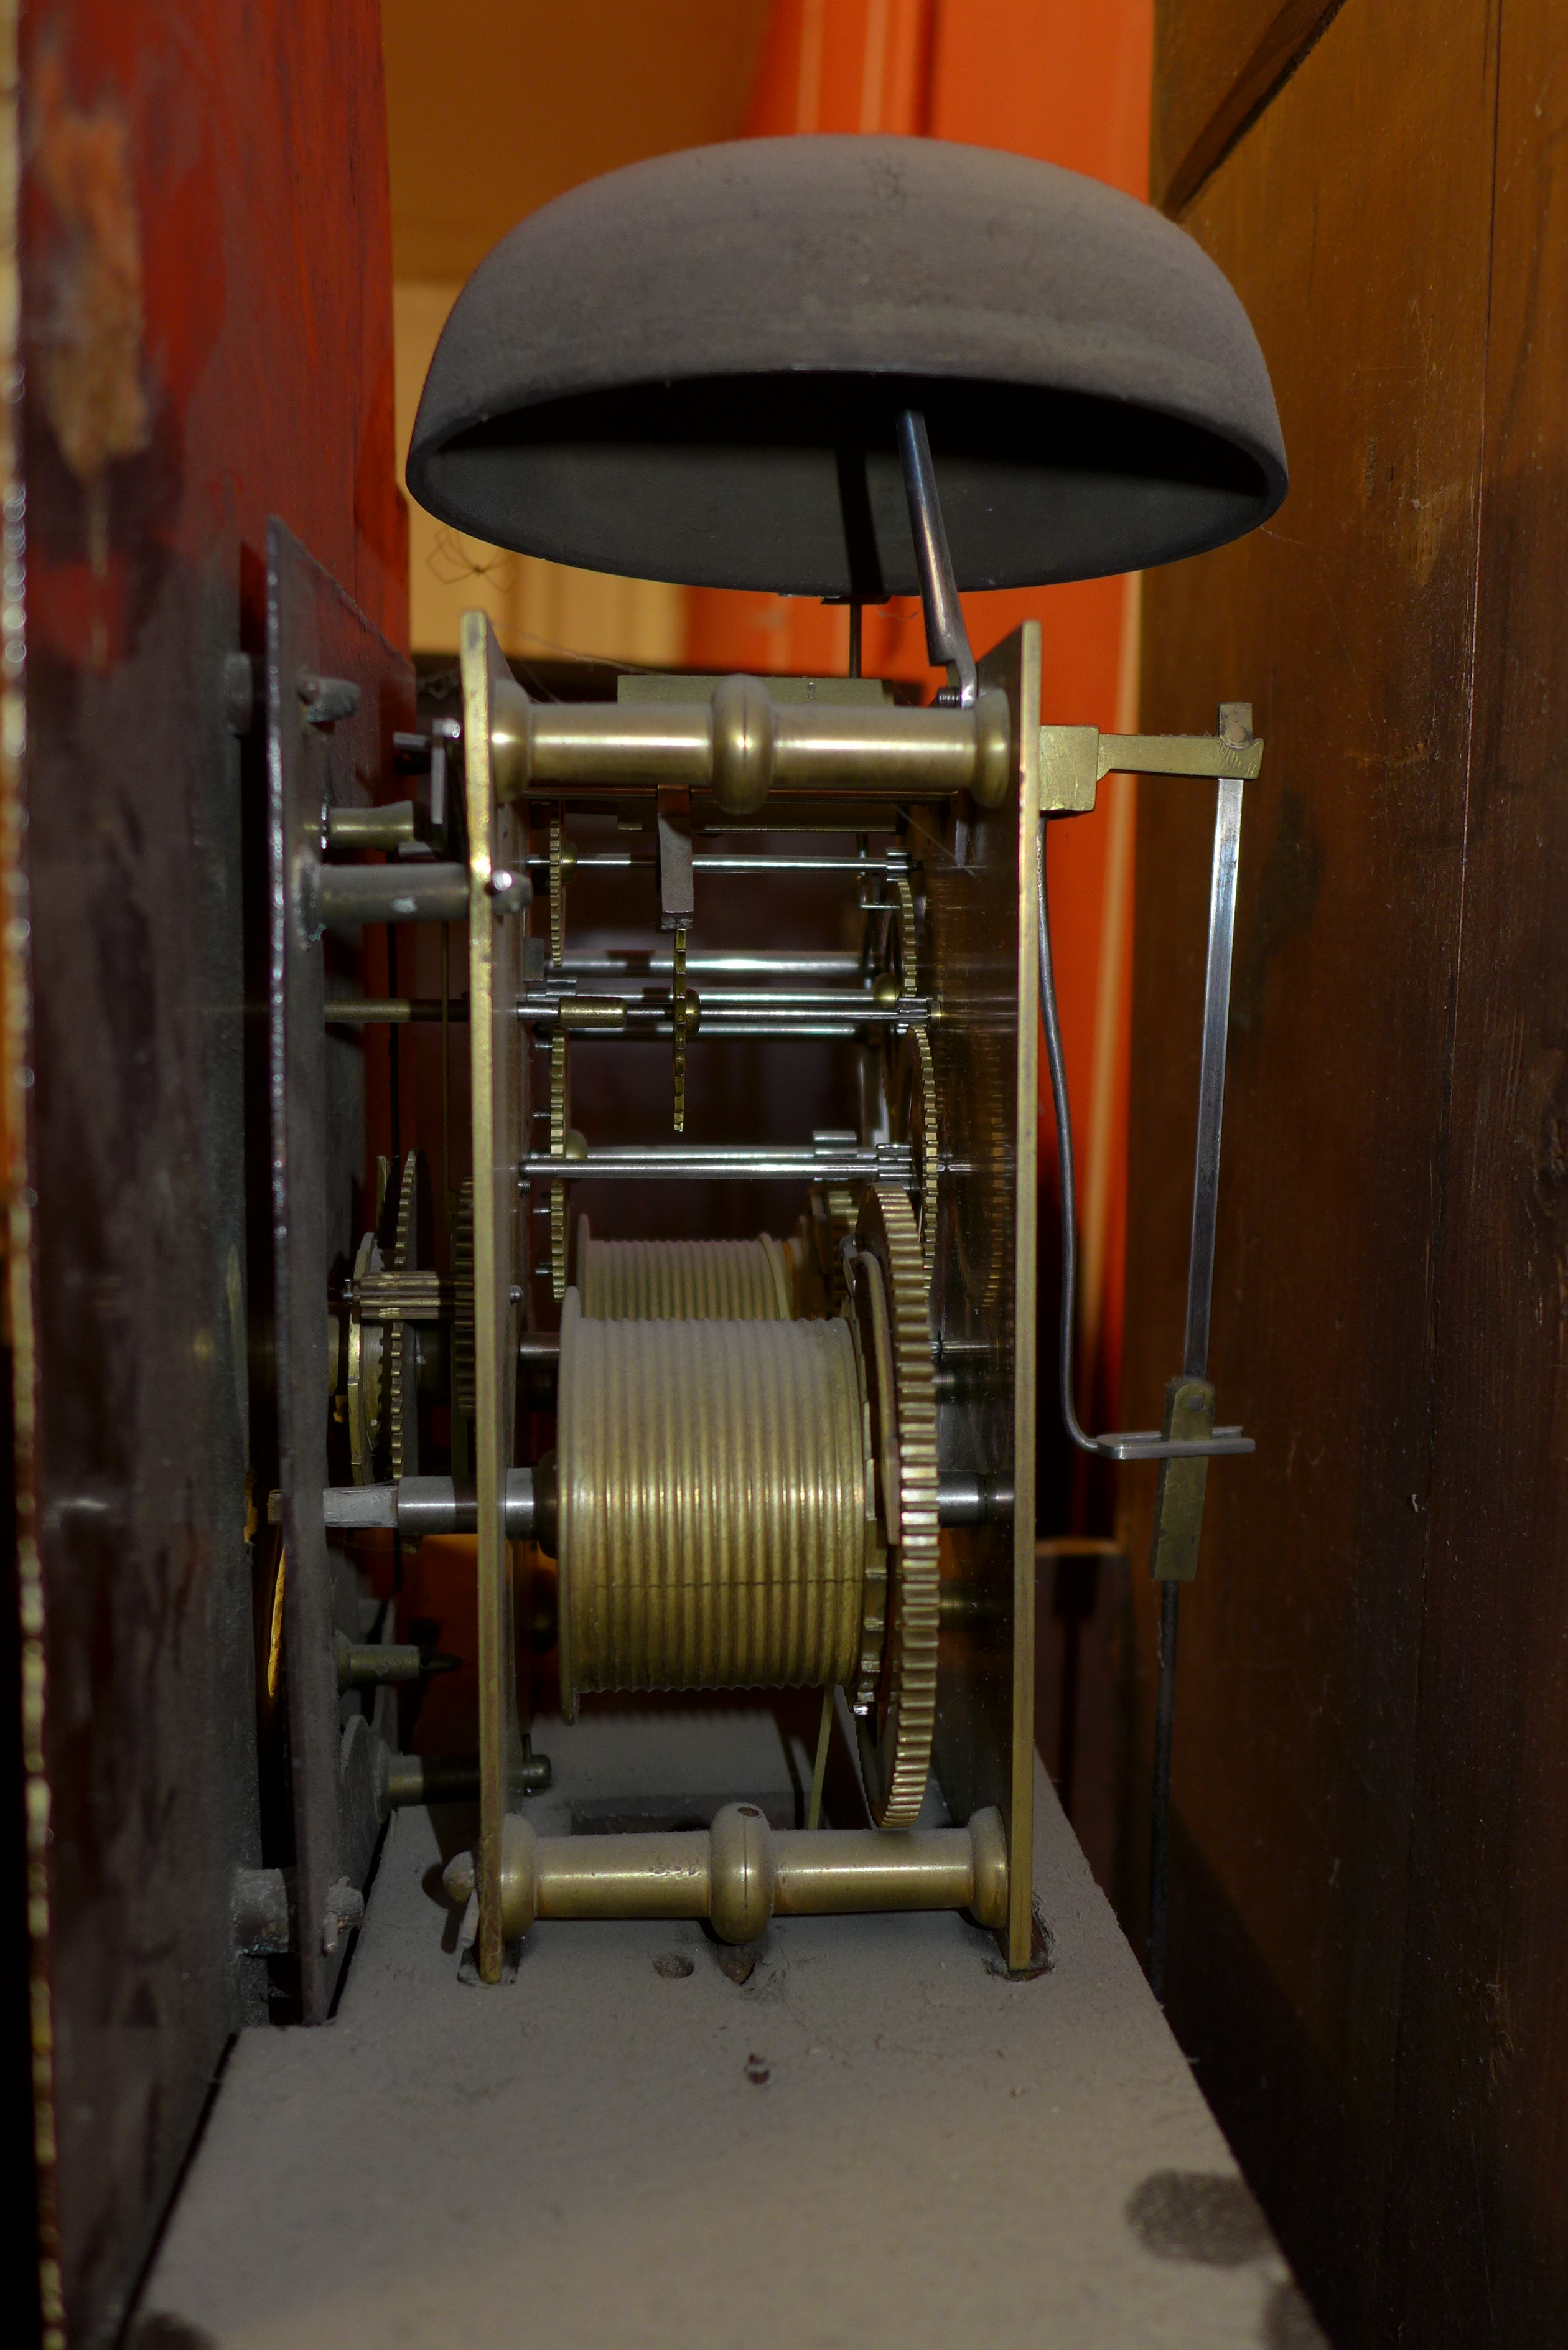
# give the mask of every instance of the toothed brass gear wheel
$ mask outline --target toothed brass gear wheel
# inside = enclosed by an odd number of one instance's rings
[[[468,1179],[461,1186],[452,1232],[452,1264],[453,1282],[452,1378],[452,1405],[454,1412],[472,1420],[475,1409],[475,1328],[472,1183]]]
[[[381,1429],[383,1386],[383,1329],[364,1321],[358,1305],[368,1278],[382,1270],[382,1259],[374,1231],[363,1235],[357,1253],[353,1275],[353,1302],[349,1309],[347,1354],[347,1413],[353,1482],[366,1484],[375,1482],[375,1453]]]
[[[894,1138],[909,1143],[911,1149],[911,1203],[920,1238],[928,1291],[934,1275],[938,1222],[937,1209],[940,1166],[938,1104],[934,1063],[929,1036],[924,1027],[910,1028],[900,1040],[891,1070],[889,1107]]]
[[[548,915],[550,967],[558,971],[564,962],[564,929],[565,841],[560,816],[551,816],[548,832]]]
[[[807,1316],[836,1314],[844,1306],[845,1292],[841,1243],[854,1230],[857,1210],[855,1195],[847,1187],[811,1186],[807,1205],[791,1245],[796,1264],[797,1312]]]
[[[924,1257],[910,1203],[902,1190],[875,1186],[863,1198],[855,1236],[853,1292],[846,1310],[857,1316],[872,1401],[877,1475],[890,1555],[880,1669],[875,1687],[857,1694],[861,1767],[871,1815],[882,1829],[909,1829],[919,1818],[929,1778],[936,1714],[939,1614],[938,1492],[935,1393]]]
[[[384,1457],[393,1479],[418,1473],[418,1427],[419,1334],[407,1314],[424,1318],[424,1301],[417,1296],[420,1160],[411,1150],[404,1159],[393,1196],[389,1161],[379,1161],[377,1227],[363,1236],[357,1253],[348,1313],[347,1406],[352,1477],[356,1483],[374,1483]]]
[[[918,962],[916,943],[917,922],[912,888],[908,879],[900,878],[895,883],[897,966],[901,995],[908,997],[918,993]]]
[[[393,1481],[418,1473],[418,1395],[419,1337],[416,1329],[406,1322],[395,1321],[386,1333],[390,1469]],[[419,1159],[412,1150],[405,1158],[400,1185],[390,1270],[400,1273],[416,1270],[418,1254]]]
[[[569,1120],[569,1064],[567,1038],[558,1028],[551,1037],[550,1155],[556,1159],[565,1158]],[[566,1185],[556,1180],[549,1185],[551,1295],[557,1302],[565,1299],[567,1284],[568,1222]]]

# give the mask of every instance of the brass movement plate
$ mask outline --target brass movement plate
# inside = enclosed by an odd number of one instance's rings
[[[981,682],[1004,688],[1014,713],[1019,792],[1012,805],[984,814],[964,800],[919,821],[910,842],[924,861],[928,906],[925,972],[934,1000],[930,1028],[946,1170],[940,1182],[932,1315],[939,1350],[939,1453],[944,1472],[1011,1475],[1015,1497],[1012,1523],[942,1531],[936,1771],[952,1816],[961,1820],[991,1804],[1002,1812],[1012,1864],[1005,1954],[1014,1970],[1030,1965],[1033,1931],[1033,1663],[1036,1372],[1036,1185],[1039,1024],[1035,834],[1039,819],[1040,627],[1031,620],[980,663]]]
[[[469,959],[474,1333],[474,1464],[476,1480],[480,1803],[478,1968],[484,1981],[501,1980],[501,1838],[521,1751],[515,1668],[513,1551],[504,1533],[504,1481],[513,1461],[520,1300],[525,1282],[519,1173],[527,1128],[526,1072],[515,1008],[521,993],[524,926],[519,916],[497,914],[490,886],[493,872],[522,869],[527,846],[517,807],[496,799],[491,747],[493,695],[511,674],[483,613],[462,615],[461,648],[470,885]]]

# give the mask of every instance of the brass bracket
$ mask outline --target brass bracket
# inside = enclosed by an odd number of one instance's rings
[[[658,795],[656,818],[656,863],[659,901],[659,926],[662,931],[684,931],[694,920],[694,879],[692,856],[691,792],[687,787],[660,788]]]
[[[1260,774],[1263,744],[1260,738],[1236,742],[1233,730],[1214,736],[1104,734],[1093,726],[1043,725],[1040,729],[1042,813],[1048,816],[1093,812],[1099,780],[1116,773],[1252,780]]]
[[[1162,1459],[1157,1492],[1150,1564],[1151,1576],[1158,1582],[1190,1583],[1196,1576],[1209,1461],[1205,1454]],[[1167,1393],[1162,1435],[1166,1441],[1209,1442],[1214,1438],[1215,1389],[1207,1380],[1179,1377],[1170,1381]]]

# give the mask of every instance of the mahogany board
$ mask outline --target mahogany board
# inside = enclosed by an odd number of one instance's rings
[[[1199,1581],[1184,1603],[1178,1703],[1169,2012],[1217,2112],[1335,2343],[1555,2343],[1568,2323],[1568,1999],[1559,1957],[1568,1908],[1561,1723],[1568,1686],[1563,1556],[1563,265],[1568,251],[1561,19],[1546,0],[1462,0],[1442,11],[1349,0],[1201,189],[1184,221],[1231,277],[1258,327],[1280,400],[1293,488],[1276,522],[1241,546],[1147,581],[1143,724],[1199,726],[1220,698],[1251,696],[1266,754],[1244,823],[1212,1361],[1221,1413],[1257,1435],[1256,1460],[1215,1467]],[[1140,795],[1127,1422],[1147,1421],[1178,1353],[1190,1172],[1207,829],[1171,786]],[[1143,1480],[1124,1482],[1138,1616],[1138,1732],[1147,1759],[1153,1647]],[[1202,53],[1241,12],[1167,0],[1160,54]],[[1165,89],[1156,151],[1193,142]]]

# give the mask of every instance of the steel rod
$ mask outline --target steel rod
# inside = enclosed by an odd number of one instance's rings
[[[1012,1478],[969,1473],[942,1475],[938,1485],[938,1523],[947,1526],[970,1526],[1011,1521],[1014,1509],[1014,1489]]]
[[[451,1477],[427,1476],[376,1484],[326,1487],[323,1497],[325,1526],[337,1531],[395,1530],[406,1540],[417,1541],[429,1536],[475,1533],[477,1526],[477,1503],[472,1479],[457,1482]],[[528,1468],[512,1468],[505,1475],[505,1529],[507,1539],[528,1539],[535,1531],[534,1472]]]
[[[794,1180],[844,1186],[864,1181],[908,1185],[912,1169],[908,1145],[879,1144],[819,1152],[807,1148],[774,1148],[770,1146],[615,1146],[590,1149],[584,1159],[565,1159],[533,1153],[523,1163],[521,1181],[542,1181],[713,1180]]]
[[[797,1014],[858,1020],[876,1019],[902,1023],[927,1018],[929,1007],[926,998],[912,995],[882,1000],[866,987],[804,988],[748,988],[710,984],[701,991],[701,1024],[720,1012],[759,1016]],[[546,986],[534,989],[520,999],[520,1016],[529,1019],[550,1017],[562,1006],[590,1004],[602,999],[595,992]],[[613,1000],[632,1011],[665,1008],[670,991],[656,986],[646,990],[643,1000],[624,989]]]
[[[865,1024],[893,1024],[869,1014],[858,1021],[849,1018],[827,1019],[805,1013],[774,1020],[721,1015],[710,1021],[704,1007],[700,1031],[687,1031],[689,1043],[699,1044],[722,1038],[767,1038],[853,1043],[859,1040]],[[649,1018],[633,1014],[624,1031],[603,1031],[600,1035],[618,1035],[619,1041],[672,1040],[674,1025],[668,1014]],[[923,1025],[923,1022],[906,1020],[904,1024]]]
[[[856,950],[830,951],[807,955],[788,950],[758,950],[748,952],[691,950],[687,955],[688,978],[710,980],[717,975],[809,979],[854,980],[863,977],[860,955]],[[634,979],[661,977],[673,972],[673,956],[670,950],[627,947],[566,952],[560,970],[564,977]]]
[[[1044,858],[1045,827],[1043,821],[1037,844],[1038,941],[1042,1012],[1058,1149],[1062,1260],[1061,1314],[1058,1328],[1058,1371],[1060,1407],[1064,1430],[1075,1446],[1099,1458],[1123,1461],[1246,1455],[1255,1451],[1255,1442],[1235,1427],[1220,1428],[1202,1442],[1168,1439],[1155,1430],[1113,1431],[1092,1437],[1083,1430],[1075,1403],[1073,1355],[1076,1324],[1077,1242],[1074,1148],[1060,1017],[1054,982]],[[1216,1072],[1222,1099],[1225,1011],[1220,1005],[1219,1058],[1209,1055],[1212,1012],[1206,997],[1204,1058],[1200,1070],[1199,1174],[1203,1165],[1203,1079]],[[1229,865],[1231,899],[1229,912],[1211,899],[1211,928],[1217,910],[1226,923],[1233,921],[1234,848]],[[1212,1184],[1209,1192],[1208,1281],[1212,1285]],[[1212,1170],[1217,1183],[1219,1105],[1213,1107]],[[1224,978],[1228,996],[1230,950],[1228,936],[1224,952]],[[1194,1269],[1189,1260],[1189,1329]],[[1216,962],[1210,936],[1210,972],[1212,980]],[[1207,1305],[1205,1301],[1203,1342],[1207,1347]],[[1240,783],[1220,788],[1241,790]],[[1216,870],[1220,868],[1217,829]]]
[[[973,707],[978,692],[977,673],[955,578],[923,413],[912,409],[899,411],[897,432],[923,607],[929,659],[936,665],[945,666],[961,707]]]
[[[443,1020],[443,1010],[452,1021],[467,1023],[467,1006],[464,999],[452,999],[446,1008],[440,998],[328,998],[325,1001],[325,1016],[327,1025],[357,1025],[384,1024],[435,1024]]]
[[[1190,1379],[1207,1378],[1214,1259],[1225,1068],[1243,785],[1238,777],[1219,782],[1213,850],[1184,1352],[1184,1375]]]
[[[804,857],[730,855],[696,851],[691,858],[694,870],[737,876],[790,873],[863,875],[873,878],[906,878],[909,869],[908,858]],[[615,852],[579,854],[573,869],[575,875],[588,871],[655,870],[653,856]],[[528,859],[529,867],[548,870],[548,858],[534,856]]]

